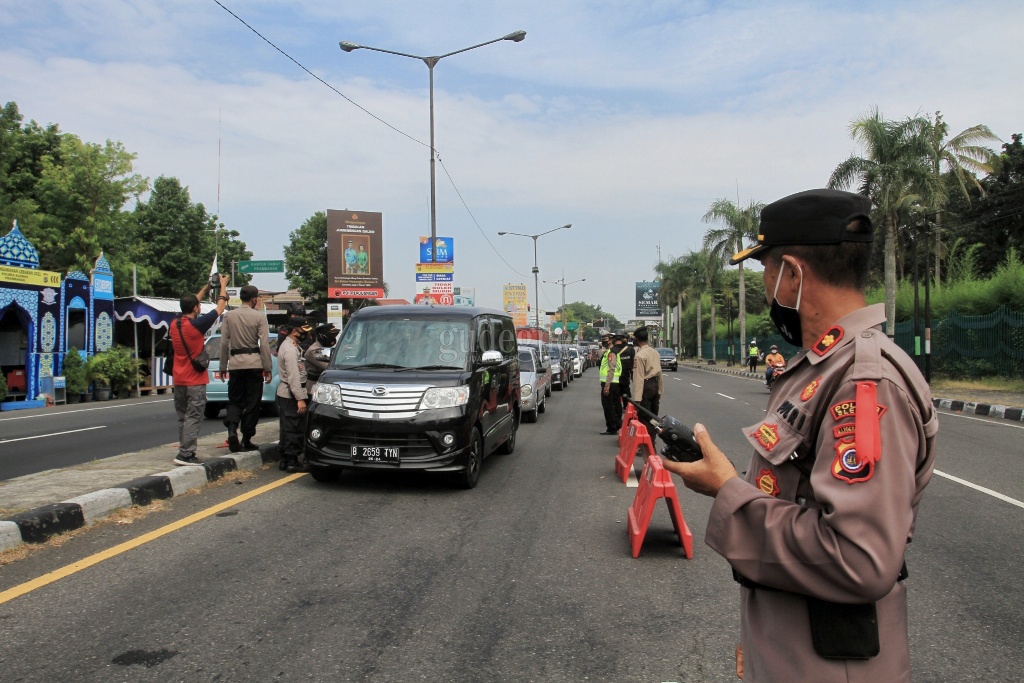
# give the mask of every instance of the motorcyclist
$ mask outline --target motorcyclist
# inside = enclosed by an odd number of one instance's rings
[[[777,345],[771,345],[770,352],[765,358],[766,366],[766,370],[765,385],[770,387],[774,380],[776,368],[779,368],[778,373],[785,369],[786,361],[780,352],[779,354]]]

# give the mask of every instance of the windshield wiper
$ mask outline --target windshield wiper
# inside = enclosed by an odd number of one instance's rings
[[[435,365],[427,365],[415,367],[405,367],[397,371],[416,370],[463,370],[463,368],[459,366],[441,365],[437,364]]]
[[[332,369],[350,370],[369,369],[406,369],[405,366],[385,363],[371,363],[367,364],[350,366],[338,366]]]

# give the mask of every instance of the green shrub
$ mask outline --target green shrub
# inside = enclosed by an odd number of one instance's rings
[[[65,355],[63,371],[68,394],[84,394],[87,390],[89,381],[86,374],[86,363],[81,357],[80,352],[74,347],[70,347]]]
[[[5,377],[0,373],[0,401],[2,401],[6,398],[8,391],[8,386]]]
[[[133,358],[131,350],[126,347],[116,346],[95,356],[90,360],[92,380],[101,386],[108,386],[117,391],[126,390],[137,381],[141,380],[140,363],[137,359]]]

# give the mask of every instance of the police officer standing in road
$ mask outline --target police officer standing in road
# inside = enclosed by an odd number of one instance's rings
[[[222,373],[228,377],[228,405],[224,423],[228,431],[228,445],[231,452],[257,449],[251,440],[254,435],[258,421],[264,383],[270,383],[272,376],[272,364],[269,343],[267,319],[264,314],[256,309],[260,299],[258,289],[252,285],[244,285],[240,291],[241,306],[225,314],[221,329],[220,363]]]
[[[663,393],[663,379],[660,356],[648,343],[649,339],[649,332],[646,326],[637,329],[634,333],[634,338],[639,348],[636,352],[632,374],[632,382],[631,393],[634,399],[638,404],[652,413],[658,414],[660,409],[660,399]],[[650,419],[638,411],[638,419],[645,425],[653,445],[656,441],[657,435],[651,424]]]
[[[599,377],[601,385],[601,402],[607,429],[599,434],[606,435],[616,435],[621,426],[622,418],[622,407],[619,392],[619,381],[621,374],[621,366],[617,360],[617,355],[612,346],[612,341],[609,335],[605,334],[600,338],[605,349],[601,357],[599,368]]]
[[[883,333],[884,304],[866,306],[864,291],[872,253],[871,201],[860,195],[831,190],[808,190],[779,200],[762,209],[758,243],[732,257],[732,265],[751,257],[761,260],[771,319],[787,342],[802,348],[775,384],[764,419],[742,431],[754,450],[744,481],[701,424],[694,427],[704,458],[694,463],[664,462],[690,489],[715,497],[705,536],[707,544],[728,560],[741,587],[741,643],[737,650],[737,667],[744,681],[910,681],[905,550],[913,535],[918,506],[932,473],[938,424],[928,387],[913,361]]]
[[[291,317],[286,326],[287,335],[278,348],[278,367],[281,380],[276,391],[276,401],[279,417],[280,430],[279,435],[280,469],[292,472],[305,471],[305,466],[302,461],[303,449],[303,427],[308,399],[306,387],[306,368],[301,346],[302,342],[312,329],[305,319],[298,317]]]
[[[618,348],[616,352],[620,363],[622,367],[619,384],[620,395],[622,400],[623,408],[625,410],[626,399],[631,397],[632,374],[634,365],[635,349],[630,343],[629,334],[625,331],[621,331],[616,335],[615,344]]]

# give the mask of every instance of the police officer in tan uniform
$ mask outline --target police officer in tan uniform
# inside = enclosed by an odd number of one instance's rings
[[[741,591],[741,626],[736,669],[744,681],[887,682],[911,681],[907,615],[907,569],[903,555],[913,535],[918,505],[932,474],[938,423],[928,387],[913,361],[883,333],[884,304],[867,306],[863,294],[871,256],[870,200],[860,195],[829,190],[811,190],[786,197],[763,208],[757,244],[731,257],[734,264],[752,256],[762,262],[771,318],[786,341],[802,348],[775,384],[764,419],[742,430],[754,451],[744,480],[700,424],[694,429],[705,458],[695,463],[664,462],[666,467],[682,477],[687,487],[715,498],[706,531],[706,543],[729,561]]]

